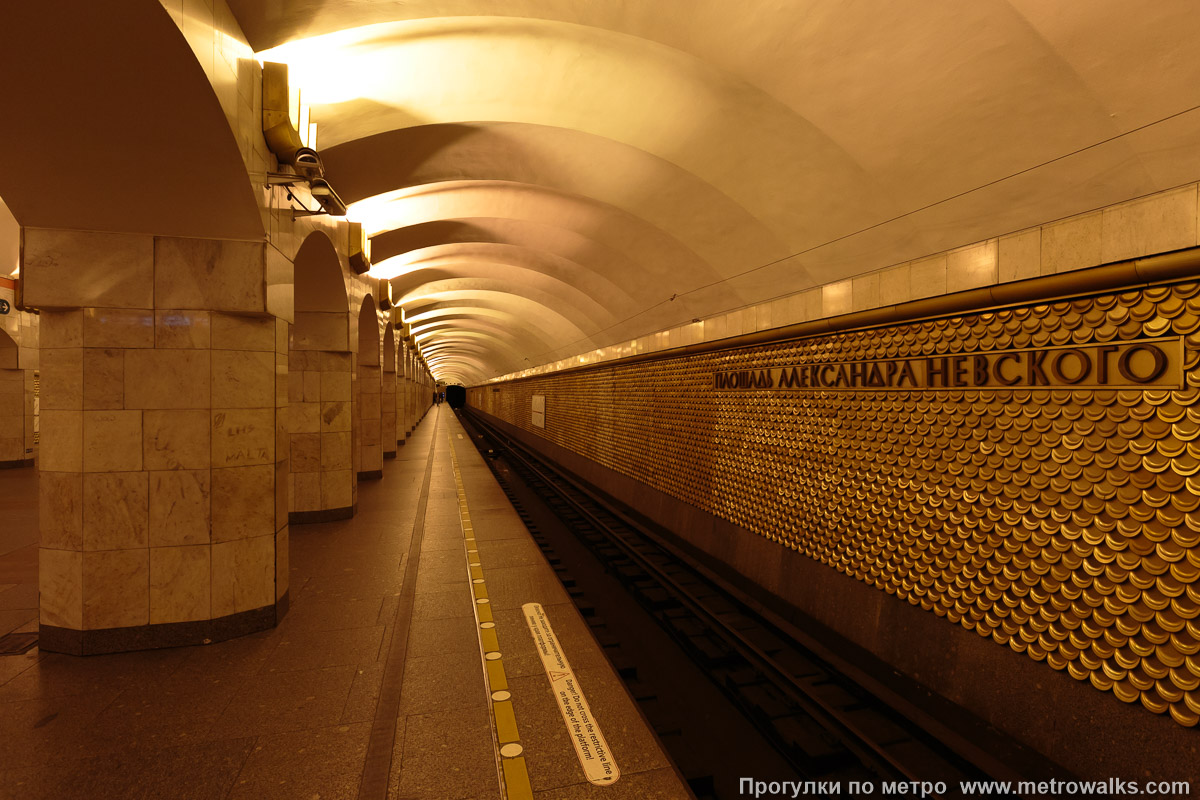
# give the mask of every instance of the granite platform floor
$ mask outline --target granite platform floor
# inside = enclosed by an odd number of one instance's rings
[[[31,652],[21,656],[0,656],[0,800],[92,798],[237,798],[307,800],[377,797],[393,800],[479,800],[500,797],[500,769],[475,615],[476,590],[469,575],[453,449],[486,583],[532,794],[537,799],[682,800],[690,795],[573,605],[448,407],[431,409],[379,480],[361,484],[358,513],[352,520],[291,527],[291,609],[273,630],[209,646],[87,657]],[[31,469],[0,472],[0,633],[36,629],[36,472]],[[587,783],[520,607],[530,601],[543,604],[623,775],[616,784],[602,788]],[[404,586],[414,528],[422,533],[413,586]],[[418,523],[417,511],[431,457],[425,514]]]

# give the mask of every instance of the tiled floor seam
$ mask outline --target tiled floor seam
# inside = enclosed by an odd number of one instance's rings
[[[503,657],[487,591],[481,557],[477,548],[462,476],[452,434],[448,435],[468,572],[472,582],[476,627],[483,664],[483,672],[490,701],[488,708],[492,725],[498,763],[501,795],[508,800],[532,800],[533,794],[514,709],[503,664]]]
[[[224,795],[226,799],[232,797],[236,791],[240,780],[259,745],[260,740],[266,737],[264,735],[254,736],[253,742],[247,750],[237,771],[234,775],[227,791]]]
[[[435,419],[420,495],[401,586],[401,600],[398,604],[384,670],[384,675],[372,724],[358,795],[359,800],[383,800],[387,795],[391,771],[407,648],[407,643],[415,602],[415,590],[425,523],[425,513],[428,503],[434,468],[439,420]]]

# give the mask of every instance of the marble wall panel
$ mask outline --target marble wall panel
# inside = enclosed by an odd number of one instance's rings
[[[275,357],[273,352],[237,350],[219,351],[215,349],[212,353],[212,404],[218,408],[275,408]]]
[[[193,348],[200,349],[209,349],[211,345],[211,315],[209,311],[187,310],[157,310],[155,314],[155,347],[167,349]]]
[[[211,422],[211,412],[201,409],[186,409],[182,410],[145,410],[143,417],[143,463],[146,470],[171,470],[176,469],[195,470],[206,469],[212,464],[210,436]]]
[[[212,319],[212,349],[217,350],[229,350],[276,351],[276,319],[269,316],[246,316],[223,313],[214,313]]]
[[[145,235],[56,230],[27,227],[23,229],[23,295],[26,303],[36,308],[71,308],[94,307],[152,309],[154,300],[153,238]]]
[[[346,432],[321,433],[321,467],[324,472],[348,470],[352,468],[352,432]]]
[[[295,434],[319,433],[322,427],[321,402],[296,402],[288,405],[286,414],[288,431]]]
[[[83,550],[88,551],[142,548],[148,547],[148,472],[108,472],[104,473],[88,473],[83,475]]]
[[[251,409],[217,409],[212,412],[212,464],[214,468],[266,464],[275,462],[275,408],[255,408]]]
[[[83,628],[83,553],[76,550],[61,550],[43,546],[39,552],[39,570],[40,622],[44,625],[49,625],[78,630]]]
[[[852,279],[852,310],[858,311],[876,307],[880,304],[880,277],[877,272]]]
[[[1101,261],[1101,214],[1097,212],[1070,218],[1056,223],[1041,226],[1041,261],[1043,274],[1060,273],[1096,265]]]
[[[83,407],[90,410],[124,409],[125,351],[120,349],[84,348],[82,352],[83,370]]]
[[[42,410],[41,418],[40,468],[45,471],[66,472],[83,472],[83,411],[68,411]]]
[[[212,469],[211,515],[212,519],[212,542],[224,542],[274,533],[274,467],[270,464],[265,465]]]
[[[323,351],[349,351],[350,344],[347,314],[328,312],[296,312],[296,322],[293,345],[298,350]]]
[[[154,315],[151,311],[96,308],[85,308],[83,312],[83,343],[84,347],[117,348],[153,348],[155,341],[155,326]]]
[[[984,242],[950,251],[947,255],[946,291],[955,292],[993,285],[997,282],[997,264],[998,242],[995,238]]]
[[[82,472],[140,471],[143,467],[142,411],[133,410],[116,411],[82,411]]]
[[[352,406],[348,401],[321,402],[320,431],[325,432],[336,432],[343,431],[348,432],[352,430]]]
[[[154,547],[201,544],[210,542],[210,511],[211,479],[210,470],[177,470],[149,472],[149,546]]]
[[[44,471],[39,472],[38,481],[39,487],[40,543],[42,547],[69,550],[83,550],[83,482],[81,473],[53,472]]]
[[[180,622],[209,619],[211,611],[211,548],[207,545],[192,546],[156,547],[150,549],[150,580],[149,595],[151,624]]]
[[[303,374],[303,402],[319,402],[321,399],[321,377],[322,373],[318,371],[305,371]]]
[[[81,347],[83,343],[83,312],[79,309],[62,310],[48,309],[42,311],[40,315],[40,344],[42,348],[63,347]]]
[[[1007,282],[1038,277],[1042,273],[1041,254],[1041,228],[1032,229],[1001,237],[998,242],[998,281]]]
[[[124,404],[126,409],[155,409],[204,408],[211,405],[211,374],[216,365],[210,363],[210,351],[189,349],[164,349],[132,350],[125,353],[125,367]]]
[[[290,381],[286,355],[275,353],[274,357],[275,371],[275,390],[274,394],[275,406],[281,410],[285,408],[289,402],[288,397]]]
[[[264,274],[265,246],[262,242],[237,242],[216,240],[158,237],[154,241],[154,301],[161,307],[170,308],[262,313],[266,311]]]
[[[881,305],[891,305],[909,301],[913,298],[910,281],[910,268],[908,264],[898,266],[883,270],[879,273],[880,277],[879,296]],[[806,317],[788,320],[792,322],[807,321]]]
[[[275,532],[268,535],[226,542],[214,543],[212,547],[212,612],[214,616],[222,616],[269,606],[275,601]]]
[[[311,472],[319,472],[321,468],[321,434],[298,434],[292,436],[290,448],[290,469],[292,473]]]
[[[319,356],[319,369],[323,372],[336,372],[350,374],[353,367],[353,354],[347,351],[322,351]]]
[[[318,510],[322,508],[322,479],[320,471],[308,473],[293,473],[290,477],[292,485],[292,496],[289,501],[291,511],[302,512]]]
[[[321,398],[322,402],[333,401],[349,402],[351,398],[351,374],[348,368],[344,371],[322,371],[321,376]]]
[[[147,625],[149,620],[149,550],[143,549],[86,552],[82,553],[83,629],[103,629]]]
[[[327,471],[321,473],[321,507],[331,509],[345,508],[354,505],[354,475],[350,468],[345,470]]]
[[[382,412],[380,392],[376,391],[372,392],[370,388],[378,388],[376,387],[364,387],[359,399],[360,405],[360,413],[363,420],[378,420]]]
[[[910,289],[912,298],[917,299],[939,295],[946,293],[947,279],[947,257],[944,253],[933,257],[914,261],[909,264],[910,276]]]
[[[1195,246],[1197,242],[1197,188],[1194,184],[1177,190],[1157,194],[1150,197],[1107,208],[1101,214],[1101,261],[1110,262],[1142,256],[1148,253],[1165,252]]]
[[[61,410],[81,410],[83,406],[83,351],[78,348],[54,348],[43,350],[40,371],[42,395],[41,400],[41,408]],[[22,400],[24,392],[23,375],[19,387]]]
[[[303,402],[304,398],[303,393],[303,388],[305,372],[293,369],[288,373],[287,390],[287,398],[289,403],[298,403]]]

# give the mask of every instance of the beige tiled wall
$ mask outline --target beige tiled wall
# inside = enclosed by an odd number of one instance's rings
[[[663,350],[852,312],[872,309],[939,295],[1076,270],[1200,245],[1200,183],[1188,185],[917,259],[751,306],[575,356],[495,379],[506,380],[615,359],[637,353]]]

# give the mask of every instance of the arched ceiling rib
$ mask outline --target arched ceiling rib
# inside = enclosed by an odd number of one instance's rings
[[[0,11],[0,108],[4,109],[5,123],[0,125],[0,148],[5,164],[0,173],[0,194],[22,226],[233,239],[262,239],[264,230],[256,201],[235,136],[210,83],[189,44],[161,4],[140,2],[95,3],[90,0],[64,0],[55,3],[9,2]]]
[[[465,290],[450,290],[438,292],[423,287],[396,302],[416,316],[430,311],[447,308],[469,312],[479,306],[501,311],[513,325],[520,326],[525,319],[538,319],[539,326],[550,328],[556,332],[556,341],[564,344],[587,343],[586,350],[595,347],[590,338],[576,322],[552,305],[546,305],[530,298],[507,291]]]
[[[483,324],[491,321],[494,325],[516,327],[522,334],[545,345],[542,352],[571,339],[563,337],[578,336],[578,329],[573,327],[563,318],[556,319],[550,315],[539,315],[522,319],[516,315],[518,311],[488,306],[485,301],[470,301],[461,300],[451,303],[435,303],[422,306],[421,311],[407,318],[414,332],[418,332],[428,326],[464,326],[473,321]]]
[[[459,319],[431,323],[413,327],[413,333],[419,343],[434,336],[434,341],[439,341],[457,331],[472,331],[489,335],[499,340],[509,341],[523,352],[542,352],[553,348],[556,344],[554,340],[547,337],[540,336],[528,329],[514,325],[512,320],[489,320],[485,318],[464,316]],[[425,347],[425,352],[429,352],[429,347]]]
[[[642,287],[628,286],[628,291],[611,280],[579,264],[539,250],[496,243],[474,243],[441,245],[415,251],[377,265],[386,275],[395,272],[392,282],[393,290],[405,291],[422,281],[434,279],[435,275],[465,277],[482,269],[489,275],[516,281],[529,281],[531,286],[562,284],[571,294],[583,294],[585,298],[602,306],[617,315],[632,313],[640,306],[630,292]]]
[[[372,135],[329,148],[324,156],[326,166],[338,179],[338,192],[349,203],[406,186],[460,180],[490,180],[546,187],[569,195],[586,197],[621,210],[671,234],[715,264],[755,264],[781,257],[807,244],[794,226],[773,232],[752,213],[703,179],[659,156],[615,140],[567,128],[512,122],[479,122],[468,124],[424,125]],[[364,164],[375,165],[370,169],[355,169]]]
[[[673,0],[651,3],[579,3],[574,0],[413,0],[403,3],[232,0],[233,8],[255,49],[288,44],[265,57],[289,61],[311,104],[331,179],[372,233],[376,263],[397,258],[407,315],[446,310],[429,340],[445,341],[479,309],[508,314],[517,306],[496,296],[565,281],[604,307],[605,315],[564,310],[579,333],[550,351],[523,354],[544,362],[726,310],[1196,180],[1200,175],[1200,110],[1200,67],[1193,44],[1200,32],[1200,9],[1190,0],[1163,0],[1151,9],[1114,0],[977,0],[922,0],[918,4]],[[543,291],[521,316],[488,318],[520,326],[565,296]],[[507,356],[494,359],[455,366],[474,375],[493,375]],[[556,319],[519,346],[537,347],[564,323]]]

